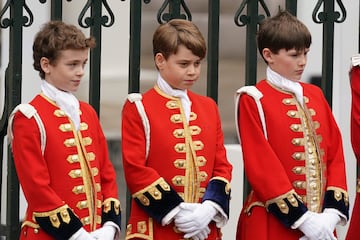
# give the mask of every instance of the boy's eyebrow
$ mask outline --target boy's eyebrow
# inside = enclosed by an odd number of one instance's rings
[[[199,58],[194,60],[190,59],[180,59],[176,61],[181,62],[185,62],[183,61],[190,62],[198,62],[199,60],[199,63],[202,59]]]

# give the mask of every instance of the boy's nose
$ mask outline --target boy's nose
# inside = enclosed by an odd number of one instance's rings
[[[196,72],[195,68],[196,70],[195,66],[191,65],[189,65],[188,70],[189,75],[190,74],[194,74]]]
[[[300,62],[299,60],[300,65],[305,65],[307,61],[307,56],[303,55],[300,57]]]
[[[79,76],[80,75],[84,75],[84,67],[79,67],[77,72]]]

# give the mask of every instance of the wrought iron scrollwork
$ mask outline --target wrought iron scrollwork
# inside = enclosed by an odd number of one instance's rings
[[[250,21],[250,17],[246,15],[242,14],[245,8],[248,4],[250,0],[243,0],[243,1],[240,6],[235,15],[234,20],[235,24],[240,27],[246,26]],[[264,0],[258,0],[258,1],[262,7],[268,17],[270,16],[270,12]],[[263,15],[259,15],[258,18],[258,23],[264,19],[266,17]]]
[[[157,19],[160,24],[167,22],[172,19],[175,18],[187,19],[187,20],[191,21],[192,17],[191,13],[184,0],[177,1],[167,0],[162,4],[162,5],[159,10],[157,15]],[[178,8],[178,14],[173,14],[175,13],[171,10],[176,8]],[[168,6],[170,10],[167,14],[165,11]],[[182,7],[185,13],[180,13],[181,11],[181,7]]]
[[[88,0],[87,2],[81,11],[79,16],[78,21],[79,25],[84,28],[88,28],[94,25],[94,18],[92,17],[85,17],[86,12],[91,8],[93,4],[93,0]],[[101,16],[101,25],[105,27],[109,27],[113,25],[115,20],[114,14],[109,6],[109,3],[108,5],[107,0],[101,0],[103,6],[108,14],[108,16],[106,15]],[[67,0],[69,2],[73,0]],[[122,0],[120,1],[124,1],[126,0]]]
[[[335,11],[331,13],[320,12],[320,8],[322,4],[323,4],[325,0],[318,0],[318,1],[314,9],[312,16],[314,22],[317,23],[323,23],[329,20],[331,20],[337,23],[341,23],[345,21],[346,17],[346,10],[341,0],[336,0],[336,2],[338,5],[341,11],[341,13],[337,11]]]
[[[41,4],[42,3],[46,3],[48,1],[46,0],[39,0]],[[69,2],[73,0],[65,0]]]
[[[0,15],[0,27],[3,28],[7,28],[13,24],[13,19],[8,18],[4,18],[5,13],[7,12],[10,7],[12,2],[14,1],[10,0],[7,0],[7,1],[2,9],[1,8]],[[26,27],[30,26],[33,22],[34,19],[33,14],[30,9],[27,5],[25,1],[23,3],[23,7],[28,15],[29,16],[22,16],[22,26]]]

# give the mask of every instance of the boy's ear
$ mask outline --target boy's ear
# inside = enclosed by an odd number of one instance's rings
[[[161,53],[157,53],[155,56],[155,63],[158,69],[161,70],[164,65],[164,64],[166,61],[166,60],[163,54]]]
[[[262,55],[264,59],[265,59],[267,63],[272,63],[272,54],[273,54],[269,48],[264,48],[262,51]]]
[[[48,58],[44,57],[43,56],[40,60],[40,65],[43,71],[47,74],[50,72],[50,67],[49,69],[50,62]]]

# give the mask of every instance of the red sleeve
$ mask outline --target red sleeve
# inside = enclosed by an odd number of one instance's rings
[[[160,178],[160,176],[155,169],[151,168],[146,165],[146,148],[145,146],[146,144],[144,128],[139,114],[137,110],[136,105],[127,101],[123,107],[122,116],[122,149],[124,172],[126,180],[127,180],[129,189],[132,194],[137,192],[143,189]],[[136,182],[132,180],[137,179]],[[146,178],[143,176],[147,176]]]
[[[50,177],[46,162],[42,154],[40,144],[40,131],[34,118],[29,119],[19,112],[15,115],[13,126],[13,135],[12,150],[14,157],[14,162],[19,180],[26,198],[33,211],[40,212],[56,209],[65,204],[62,200],[50,186]]]
[[[261,201],[265,202],[269,200],[280,196],[288,192],[293,189],[292,185],[282,164],[268,142],[264,135],[259,115],[256,104],[252,97],[246,94],[242,94],[240,98],[238,123],[242,147],[245,172],[249,182],[253,189],[258,195]],[[277,173],[275,174],[269,174],[270,168],[272,173]]]
[[[351,112],[351,140],[352,146],[359,165],[360,163],[360,137],[358,137],[360,133],[360,67],[356,66],[351,69],[350,76],[350,81],[352,97]]]

